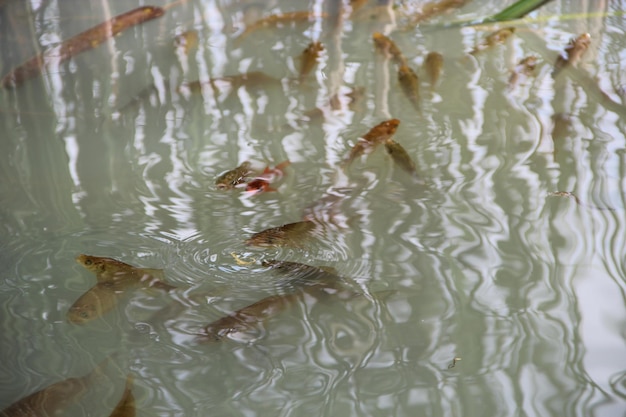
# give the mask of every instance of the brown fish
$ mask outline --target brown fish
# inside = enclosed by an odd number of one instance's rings
[[[416,14],[409,19],[409,23],[407,28],[431,18],[441,14],[449,12],[453,9],[462,7],[469,0],[441,0],[443,1],[427,3],[421,7],[421,12]]]
[[[518,81],[520,77],[529,77],[533,72],[536,66],[538,58],[534,56],[527,56],[518,63],[513,71],[510,76],[508,84],[509,88],[513,88]]]
[[[498,44],[504,43],[515,31],[515,28],[511,27],[505,27],[494,32],[488,35],[481,44],[477,45],[470,53],[470,55],[475,55],[485,50]]]
[[[323,45],[319,42],[311,42],[305,49],[300,56],[300,60],[299,81],[302,82],[307,75],[311,72],[316,65],[320,54],[324,49]]]
[[[410,157],[404,148],[397,142],[392,139],[388,139],[385,143],[385,147],[387,151],[397,165],[404,170],[409,173],[413,176],[417,177],[416,167],[414,161]]]
[[[398,80],[402,88],[402,90],[405,95],[409,100],[415,109],[419,111],[420,110],[419,99],[419,80],[417,74],[410,68],[406,65],[401,65],[398,70]]]
[[[432,51],[428,53],[424,61],[423,67],[427,74],[431,84],[431,89],[435,86],[439,78],[442,71],[443,65],[443,57],[440,53]]]
[[[406,59],[400,50],[394,42],[389,38],[383,34],[379,32],[374,32],[372,37],[376,50],[381,53],[387,55],[391,56],[392,60],[399,66],[406,65]]]
[[[100,257],[85,255],[79,255],[75,260],[90,271],[96,274],[97,284],[80,297],[70,308],[67,314],[68,321],[78,324],[85,323],[99,317],[116,306],[119,301],[120,296],[129,291],[140,288],[154,288],[170,292],[175,287],[161,281],[157,277],[162,277],[163,271],[159,269],[138,268],[111,258]]]
[[[231,334],[246,331],[252,329],[281,312],[286,310],[301,300],[304,293],[318,297],[337,293],[337,284],[341,279],[332,268],[317,267],[291,262],[270,260],[264,261],[263,265],[276,269],[283,274],[288,274],[290,286],[286,287],[287,293],[266,297],[215,321],[206,326],[203,333],[196,340],[200,342],[216,342]],[[350,292],[345,294],[340,294],[341,298],[354,295]]]
[[[377,146],[393,136],[395,133],[400,123],[399,119],[390,119],[377,125],[360,138],[357,142],[351,149],[348,156],[344,160],[342,164],[345,167],[362,155],[372,150]]]
[[[83,377],[71,378],[60,381],[27,396],[14,403],[0,412],[0,417],[37,417],[62,415],[67,407],[77,402],[88,392],[90,387],[96,384],[104,376],[103,372],[109,359],[105,359],[92,371]]]
[[[176,36],[174,40],[174,44],[177,50],[180,50],[184,55],[188,55],[190,51],[197,49],[199,42],[198,32],[194,30],[188,30]]]
[[[236,38],[236,42],[238,42],[249,35],[256,30],[275,27],[282,24],[287,24],[300,21],[308,21],[314,19],[327,17],[327,13],[318,13],[307,11],[295,11],[281,14],[275,14],[259,20],[248,27]]]
[[[98,46],[102,43],[131,27],[164,15],[165,9],[153,6],[144,6],[129,11],[63,41],[59,47],[55,49],[53,57],[49,57],[46,53],[39,54],[31,58],[4,76],[0,81],[0,85],[5,88],[14,88],[20,85],[25,81],[40,74],[50,60],[61,63],[80,53]]]
[[[125,389],[122,395],[122,397],[109,417],[136,417],[136,412],[135,399],[131,389],[134,377],[130,374],[127,376]]]
[[[239,166],[224,173],[219,176],[215,182],[217,188],[221,190],[225,190],[232,189],[236,187],[245,183],[252,172],[251,168],[251,164],[249,161],[245,161]]]
[[[312,221],[301,221],[263,230],[263,231],[254,234],[244,242],[247,245],[261,247],[277,247],[286,246],[301,247],[302,241],[311,237],[317,225]]]
[[[591,39],[589,33],[585,33],[571,40],[564,50],[566,56],[559,55],[554,65],[554,68],[552,74],[553,78],[561,72],[561,70],[568,66],[575,65],[576,63],[586,51],[590,45]]]

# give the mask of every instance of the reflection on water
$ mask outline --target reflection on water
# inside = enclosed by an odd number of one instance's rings
[[[191,0],[165,6],[166,15],[132,28],[96,48],[49,67],[17,88],[0,90],[0,199],[1,325],[0,410],[34,392],[70,378],[87,376],[108,356],[118,375],[74,402],[65,415],[109,415],[123,394],[126,375],[131,372],[137,415],[256,415],[611,416],[624,414],[624,204],[623,47],[623,18],[614,14],[619,5],[600,3],[591,11],[567,2],[552,2],[532,16],[602,12],[573,19],[537,19],[518,24],[514,34],[473,56],[467,55],[497,27],[437,29],[437,22],[490,15],[500,2],[469,2],[458,10],[407,32],[405,13],[418,11],[415,3],[386,8],[385,2],[296,1],[274,2]],[[52,53],[61,41],[142,4],[123,2],[24,2],[0,1],[0,69],[2,76],[37,53]],[[194,344],[195,336],[210,323],[258,301],[285,293],[284,278],[262,264],[271,258],[335,268],[343,285],[359,297],[316,297],[304,291],[287,309],[216,344]],[[176,288],[168,293],[133,289],[117,307],[88,323],[69,323],[66,312],[97,280],[73,260],[82,253],[114,258],[140,268],[164,269],[164,281]],[[240,189],[220,190],[214,185],[218,175],[247,161],[259,168],[292,162],[270,191],[252,195]],[[370,128],[393,117],[401,121],[394,138],[416,165],[413,176],[394,163],[385,146],[370,146],[347,167],[341,164]],[[372,33],[381,32],[394,41],[419,79],[419,114],[403,91],[392,56],[375,52]],[[245,242],[262,230],[304,221],[322,225],[312,238],[287,246],[252,247]],[[571,37],[589,32],[592,44],[576,65],[552,77],[553,64]],[[314,40],[324,45],[307,77],[299,75],[303,50]],[[444,56],[438,83],[431,88],[423,63],[432,51]],[[259,18],[300,11],[305,14],[245,32]],[[509,82],[522,57],[537,56],[535,68]]]

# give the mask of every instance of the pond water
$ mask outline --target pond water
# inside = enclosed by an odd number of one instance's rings
[[[267,1],[190,0],[167,6],[167,12],[63,63],[53,60],[43,73],[17,87],[0,90],[0,237],[0,352],[0,409],[35,391],[71,377],[83,377],[109,356],[108,382],[94,384],[62,414],[69,416],[108,416],[121,396],[126,373],[134,376],[133,390],[138,416],[626,416],[626,276],[624,267],[626,139],[623,121],[626,51],[622,2],[555,1],[530,15],[507,41],[472,56],[467,53],[499,26],[444,27],[442,23],[487,16],[503,7],[496,1],[469,2],[463,7],[406,31],[406,15],[420,10],[420,2],[400,2],[393,8],[369,2],[351,14],[348,1],[337,18],[337,1]],[[8,1],[0,2],[0,68],[2,76],[41,50],[53,54],[60,41],[144,3],[129,1]],[[260,326],[208,344],[196,343],[195,335],[210,322],[265,297],[281,293],[284,277],[261,264],[270,258],[335,268],[345,286],[360,295],[347,298],[305,296]],[[80,325],[67,320],[68,308],[96,282],[96,276],[74,261],[79,253],[114,258],[138,267],[164,269],[165,281],[178,288],[170,293],[135,290],[101,318]],[[353,145],[376,124],[395,117],[401,121],[394,137],[416,164],[417,179],[395,164],[382,145],[345,167],[341,164]],[[272,185],[277,191],[251,195],[239,189],[219,191],[214,184],[218,175],[249,160],[257,172],[286,160],[291,163]],[[325,225],[323,234],[290,247],[257,248],[244,243],[254,232],[306,219]],[[377,30],[394,40],[420,79],[419,112],[404,95],[391,58],[375,52],[371,35]],[[551,77],[554,62],[569,40],[588,31],[592,43],[576,67]],[[269,14],[307,10],[318,17],[242,34],[246,26]],[[313,72],[299,80],[300,54],[313,39],[325,45]],[[432,87],[422,66],[429,51],[440,52],[445,60],[440,80]],[[511,70],[528,54],[539,58],[533,74],[509,85]],[[237,86],[226,77],[258,70],[274,79]]]

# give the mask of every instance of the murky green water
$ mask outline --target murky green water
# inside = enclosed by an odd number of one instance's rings
[[[332,17],[256,32],[237,40],[246,23],[279,11],[306,10],[332,12],[333,1],[254,2],[191,0],[99,47],[49,69],[17,89],[0,91],[0,215],[1,220],[0,409],[37,390],[67,378],[85,375],[110,354],[118,375],[98,383],[63,415],[108,416],[120,397],[126,372],[132,372],[138,416],[626,416],[624,217],[623,184],[625,145],[622,103],[625,69],[623,16],[538,20],[519,26],[510,41],[472,57],[466,55],[493,27],[401,30],[404,19],[383,9],[345,19],[333,33]],[[0,3],[0,68],[3,75],[35,53],[140,4],[131,2],[15,2]],[[304,298],[260,328],[215,344],[194,344],[194,335],[210,322],[278,291],[280,276],[259,263],[273,258],[335,268],[345,279],[345,285],[366,295],[347,300]],[[170,294],[135,291],[102,319],[80,325],[67,322],[67,310],[97,279],[73,260],[80,253],[112,257],[136,266],[164,269],[167,281],[180,288]],[[408,151],[425,186],[394,165],[382,147],[342,171],[340,164],[361,135],[390,117],[402,121],[394,139]],[[215,177],[247,160],[260,170],[288,159],[291,163],[274,191],[251,196],[239,190],[219,191],[214,187]],[[325,235],[294,248],[254,249],[243,244],[256,231],[302,220],[307,214],[326,226]],[[397,82],[395,64],[375,53],[370,36],[378,30],[392,37],[421,78],[421,115],[411,106]],[[577,69],[551,78],[552,64],[570,38],[589,31],[592,43]],[[179,87],[187,82],[234,75],[257,70],[280,80],[234,89],[222,80],[194,92]],[[587,6],[561,0],[550,4],[532,17],[585,12],[616,12],[620,2]],[[313,38],[326,45],[317,67],[303,83],[297,83],[298,56]],[[421,66],[427,51],[442,52],[445,71],[432,91]],[[488,15],[502,7],[498,2],[475,2],[434,22]],[[534,75],[508,88],[510,71],[522,57],[532,54],[540,58]],[[198,35],[199,45],[186,52],[174,43],[177,36],[192,29]],[[364,86],[364,97],[351,104],[348,93]],[[315,106],[323,110],[324,118],[306,117]],[[336,93],[340,104],[333,110],[328,101]],[[574,192],[574,196],[547,196],[556,191]],[[232,253],[254,264],[239,265]]]

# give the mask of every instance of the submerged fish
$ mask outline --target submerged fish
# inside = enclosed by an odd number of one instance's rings
[[[375,49],[381,53],[390,55],[394,62],[399,66],[406,65],[406,59],[400,50],[394,42],[389,38],[383,34],[379,32],[374,32],[372,36],[373,41],[375,46]]]
[[[299,79],[301,83],[307,75],[311,72],[317,63],[320,54],[324,49],[323,45],[319,42],[311,42],[305,49],[302,53],[300,57],[300,62]]]
[[[416,167],[414,161],[410,157],[404,148],[397,142],[392,139],[388,139],[385,143],[385,147],[387,151],[397,165],[404,170],[409,173],[413,176],[417,177]]]
[[[287,24],[299,21],[308,21],[312,19],[328,17],[326,13],[318,13],[307,11],[295,11],[281,14],[277,14],[266,17],[259,20],[248,27],[236,39],[237,43],[246,37],[256,30],[266,28],[275,27],[281,24]]]
[[[442,71],[443,65],[443,57],[440,53],[432,51],[428,53],[424,61],[423,67],[427,74],[429,78],[431,85],[431,89],[435,86],[439,78]]]
[[[589,33],[585,33],[571,40],[564,50],[566,56],[559,55],[554,65],[552,76],[556,77],[561,70],[568,66],[575,65],[576,63],[586,51],[590,45],[591,39]]]
[[[225,190],[232,189],[246,182],[251,173],[251,163],[248,161],[244,161],[241,165],[222,174],[216,179],[215,184],[217,188],[221,190]]]
[[[406,65],[401,65],[398,70],[398,80],[402,88],[402,90],[405,95],[409,100],[415,109],[419,111],[420,110],[419,99],[419,80],[417,74],[410,68]]]
[[[301,221],[263,230],[263,231],[253,234],[250,238],[245,241],[246,245],[261,247],[269,247],[292,246],[297,247],[301,246],[302,242],[311,236],[317,225],[312,221]]]
[[[353,161],[365,153],[374,149],[375,147],[389,139],[394,135],[400,123],[399,119],[390,119],[377,125],[360,138],[357,142],[351,149],[348,156],[344,160],[342,164],[344,167],[348,165]]]
[[[174,44],[177,50],[180,50],[184,55],[188,55],[190,51],[194,50],[198,47],[199,41],[198,32],[194,30],[188,30],[176,36],[174,40]]]
[[[49,61],[61,63],[84,51],[95,48],[104,42],[131,27],[164,15],[166,11],[162,8],[154,6],[143,6],[117,16],[105,22],[95,26],[64,41],[54,51],[54,57],[46,53],[39,54],[31,58],[4,76],[0,81],[0,85],[5,88],[12,88],[17,87],[27,80],[40,74]]]
[[[117,304],[121,295],[129,291],[140,288],[154,288],[170,292],[175,287],[161,281],[157,277],[163,277],[163,271],[159,269],[138,268],[111,258],[100,257],[85,255],[80,255],[76,258],[77,262],[90,271],[96,274],[97,284],[80,297],[70,308],[67,314],[68,320],[73,323],[80,324],[90,321],[101,316],[108,311],[114,308]]]
[[[513,71],[510,76],[508,84],[509,88],[513,88],[518,81],[521,76],[525,77],[529,77],[533,72],[536,66],[538,57],[533,56],[527,56],[518,63]]]
[[[109,417],[136,417],[136,412],[135,399],[131,389],[134,377],[130,373],[127,377],[126,382],[125,389],[122,395],[122,397]]]
[[[478,54],[478,53],[496,45],[504,42],[515,32],[515,28],[511,27],[505,27],[494,32],[488,35],[481,44],[477,45],[470,53],[470,55],[474,55]]]
[[[96,385],[103,376],[109,359],[105,359],[92,371],[83,377],[69,378],[51,385],[27,396],[19,400],[3,410],[0,411],[0,417],[38,417],[63,415],[67,407],[79,401],[89,390],[91,386]]]
[[[409,19],[409,27],[416,24],[441,14],[449,12],[453,9],[462,7],[469,0],[440,0],[442,1],[428,3],[422,6],[421,12],[416,14]]]
[[[288,275],[290,286],[286,287],[287,293],[278,295],[269,296],[236,311],[211,323],[204,328],[203,334],[198,335],[197,342],[218,342],[228,335],[253,329],[270,318],[287,309],[301,300],[304,293],[317,297],[338,293],[338,283],[341,279],[332,268],[328,269],[290,262],[272,260],[263,262],[263,265],[275,269],[284,274]],[[341,293],[342,298],[355,294],[348,291],[346,294]]]
[[[284,171],[286,167],[290,165],[290,161],[287,160],[277,165],[272,169],[268,165],[265,169],[259,176],[252,179],[246,185],[246,192],[253,194],[270,191],[277,191],[276,189],[271,187],[270,185],[272,181],[279,179],[284,175]]]

